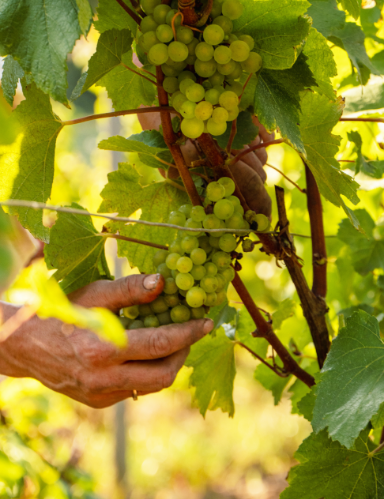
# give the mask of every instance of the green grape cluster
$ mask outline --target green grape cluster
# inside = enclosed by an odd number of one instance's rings
[[[260,55],[254,51],[254,40],[248,35],[233,32],[233,21],[241,17],[243,6],[239,0],[214,0],[209,22],[201,31],[193,31],[190,27],[181,25],[181,15],[177,15],[177,11],[159,0],[141,0],[141,6],[146,15],[140,25],[140,33],[137,42],[139,46],[146,54],[149,63],[161,67],[164,75],[163,87],[170,97],[170,104],[182,115],[181,130],[186,137],[196,139],[203,133],[209,133],[214,136],[222,135],[227,130],[227,123],[236,119],[239,113],[239,103],[243,90],[239,80],[243,73],[251,74],[256,72],[261,68],[262,60]]]
[[[194,232],[179,231],[177,238],[170,245],[168,250],[159,250],[154,256],[153,262],[158,271],[165,279],[165,285],[162,293],[150,304],[124,309],[126,320],[125,326],[131,329],[146,327],[156,327],[173,323],[181,323],[193,319],[203,318],[210,308],[225,302],[227,285],[235,278],[235,271],[231,264],[233,259],[231,253],[237,249],[240,239],[236,234],[236,229],[250,229],[249,223],[244,219],[244,211],[238,198],[234,195],[235,185],[231,178],[222,178],[217,182],[211,182],[206,189],[205,209],[201,206],[183,205],[176,211],[170,213],[168,223],[202,230]],[[222,229],[233,228],[235,233],[223,232],[206,233],[205,229]]]

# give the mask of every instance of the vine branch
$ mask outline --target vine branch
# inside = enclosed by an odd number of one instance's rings
[[[138,16],[138,14],[133,11],[125,4],[123,0],[116,0],[117,2],[128,14],[136,23],[140,25],[142,19]]]
[[[156,86],[158,86],[156,81],[153,81],[153,80],[149,78],[144,75],[143,75],[139,72],[131,68],[125,64],[121,62],[120,65],[124,67],[126,69],[141,77],[145,79],[149,82]]]
[[[304,190],[296,183],[285,174],[279,169],[268,163],[265,163],[265,165],[273,169],[279,173],[281,175],[289,182],[293,185],[301,192],[304,194],[305,194],[305,190]]]
[[[278,144],[285,143],[285,139],[277,139],[270,141],[266,142],[262,142],[245,150],[244,150],[238,154],[230,161],[229,166],[232,166],[238,161],[251,152],[252,152],[259,149],[268,147],[272,145],[276,145]]]
[[[340,118],[340,120],[338,121],[345,122],[373,122],[384,123],[384,119],[382,118]]]
[[[261,362],[269,368],[276,374],[280,377],[285,378],[289,376],[289,374],[288,373],[284,373],[275,368],[264,359],[243,343],[239,341],[235,341],[235,343],[247,350],[250,353]]]
[[[168,250],[168,247],[163,245],[158,244],[146,241],[117,234],[107,233],[100,233],[96,235],[98,236],[108,238],[130,242],[131,242],[159,249]]]
[[[109,118],[127,115],[136,114],[157,113],[164,109],[173,113],[180,114],[168,105],[166,108],[162,107],[152,107],[142,108],[127,110],[117,111],[106,113],[92,115],[81,118],[74,119],[74,120],[63,121],[62,123],[64,126],[69,125],[73,125],[95,120],[100,119]]]

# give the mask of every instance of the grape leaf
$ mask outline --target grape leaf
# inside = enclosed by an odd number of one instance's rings
[[[305,154],[305,149],[301,136],[299,126],[300,97],[299,92],[305,89],[316,85],[316,82],[309,68],[306,60],[306,56],[300,56],[292,68],[280,71],[270,70],[262,70],[259,75],[255,95],[254,108],[259,120],[270,132],[278,127],[283,137],[287,138],[297,150]]]
[[[304,413],[308,415],[308,410],[307,401],[305,401],[303,406],[303,408],[301,404],[303,400],[312,390],[304,383],[300,379],[296,379],[296,380],[288,390],[288,392],[292,394],[291,397],[291,403],[292,407],[291,412],[293,414],[301,414],[305,417]],[[316,361],[311,361],[308,366],[305,367],[305,370],[314,376],[318,373],[319,369],[318,362]],[[313,412],[313,406],[312,409]]]
[[[0,173],[2,181],[0,185],[0,199],[18,199],[36,201],[45,203],[50,196],[54,172],[54,159],[56,139],[63,125],[58,116],[53,113],[49,97],[36,87],[34,83],[27,85],[22,81],[24,94],[26,98],[17,108],[14,114],[21,126],[22,131],[17,140],[1,158]],[[46,242],[49,240],[49,230],[42,224],[42,211],[25,208],[9,208],[10,213],[17,214],[21,223],[36,237]]]
[[[370,161],[365,158],[362,153],[362,146],[363,144],[361,136],[358,131],[350,131],[352,132],[347,132],[348,140],[355,144],[355,149],[357,153],[357,157],[355,167],[355,172],[357,175],[360,171],[366,175],[378,179],[380,179],[384,173],[384,161]]]
[[[97,13],[98,18],[94,23],[97,30],[101,33],[109,30],[116,29],[121,30],[129,28],[135,36],[138,26],[138,25],[124,9],[114,0],[99,0],[98,4]],[[129,0],[123,0],[126,5],[133,11],[135,10]]]
[[[191,351],[185,363],[186,366],[194,368],[190,378],[190,385],[196,388],[193,396],[194,402],[199,408],[201,414],[205,417],[207,410],[214,410],[219,408],[224,412],[228,412],[230,417],[234,417],[233,386],[236,373],[234,353],[235,343],[226,336],[223,330],[219,330],[215,336],[208,335],[191,347]]]
[[[337,206],[342,206],[354,225],[358,227],[358,223],[340,196],[343,195],[355,204],[360,202],[356,192],[358,185],[350,176],[341,171],[335,156],[338,151],[340,139],[331,133],[332,128],[337,124],[343,111],[343,102],[340,97],[334,102],[323,96],[309,92],[302,92],[300,128],[306,152],[305,160],[314,175],[322,195]]]
[[[353,113],[371,110],[375,110],[384,108],[384,90],[383,85],[380,81],[376,83],[371,83],[364,87],[361,86],[349,89],[344,94],[346,105],[344,115],[346,116]]]
[[[118,111],[127,109],[127,102],[131,109],[136,108],[142,105],[152,105],[156,99],[156,85],[150,82],[141,76],[131,71],[132,69],[140,74],[140,69],[132,61],[132,50],[122,56],[123,65],[119,65],[109,72],[97,82],[97,86],[101,86],[106,88],[109,97],[112,101],[114,109]],[[143,68],[149,71],[152,67],[148,66]],[[141,73],[148,78],[148,73]]]
[[[188,195],[166,182],[157,182],[144,187],[140,186],[140,177],[133,167],[125,163],[120,163],[118,171],[108,174],[108,182],[101,194],[103,201],[99,209],[100,212],[119,213],[120,216],[130,216],[140,208],[141,212],[140,219],[155,222],[167,222],[169,213],[188,201]],[[125,225],[121,223],[108,224],[112,231],[119,230],[121,235],[159,244],[167,245],[174,239],[176,231],[168,228],[147,226],[137,224]],[[138,267],[141,272],[150,273],[154,271],[153,258],[156,248],[119,240],[118,245],[119,256],[126,257],[132,267]]]
[[[377,42],[382,44],[384,40],[376,35],[379,29],[376,25],[380,20],[381,16],[381,12],[377,5],[373,7],[361,9],[360,16],[360,20],[365,36],[373,39]],[[371,61],[374,62],[371,57]]]
[[[162,135],[157,130],[152,130],[150,131],[144,131],[139,134],[133,134],[127,139],[120,136],[110,137],[109,139],[101,141],[98,147],[101,149],[118,151],[132,153],[138,153],[140,161],[149,166],[156,168],[168,169],[169,165],[166,164],[173,162],[172,156],[165,143]]]
[[[78,14],[78,18],[81,31],[84,36],[87,36],[88,33],[92,24],[92,20],[93,14],[91,6],[88,0],[76,0],[77,5],[79,10]]]
[[[288,298],[279,304],[278,308],[272,315],[272,320],[273,328],[275,331],[280,329],[284,321],[293,316],[296,308],[296,303],[292,299]]]
[[[365,235],[355,230],[351,225],[347,219],[342,220],[339,226],[338,235],[339,239],[349,246],[350,250],[350,255],[353,266],[356,271],[362,275],[379,268],[384,269],[384,240],[380,240],[375,239],[373,232],[375,224],[369,214],[364,209],[354,210],[354,214],[365,232]]]
[[[316,400],[318,386],[316,385],[311,388],[311,390],[296,404],[300,414],[302,414],[304,418],[311,422],[313,415],[314,408]],[[317,376],[315,376],[316,381]]]
[[[313,19],[313,27],[319,31],[326,39],[335,30],[342,29],[345,24],[345,13],[339,10],[337,6],[336,0],[311,0],[312,4],[306,13]]]
[[[64,104],[68,103],[66,95],[67,82],[66,77],[66,61],[68,53],[72,51],[75,42],[82,33],[79,18],[79,13],[83,24],[84,11],[73,0],[63,0],[59,2],[55,0],[25,0],[21,2],[15,2],[11,0],[3,0],[0,15],[0,44],[3,54],[12,55],[18,62],[24,71],[31,74],[38,88],[49,94],[55,99]]]
[[[16,91],[17,86],[19,79],[24,76],[24,72],[18,62],[11,56],[7,56],[4,61],[3,67],[3,71],[1,83],[2,88],[4,96],[7,102],[13,107],[13,102]]]
[[[251,333],[256,329],[255,324],[246,308],[244,307],[238,313],[237,318],[236,339],[250,348],[253,352],[257,353],[260,357],[265,358],[267,353],[269,343],[263,338],[253,337]]]
[[[332,344],[330,352],[322,369],[312,421],[312,425],[315,433],[327,427],[332,439],[338,441],[347,447],[351,447],[359,434],[378,411],[384,399],[384,380],[382,375],[384,366],[384,345],[380,337],[379,325],[377,319],[362,311],[358,311],[346,320],[346,327],[342,328]]]
[[[337,98],[331,82],[331,78],[337,75],[337,70],[332,51],[329,47],[327,41],[322,34],[317,31],[316,29],[312,28],[306,41],[303,52],[308,58],[307,63],[315,78],[317,86],[311,86],[312,90],[326,95],[329,99],[334,100]]]
[[[242,16],[234,23],[234,31],[250,35],[255,39],[255,50],[263,57],[263,69],[286,69],[292,67],[298,57],[303,40],[307,37],[310,27],[309,19],[302,17],[310,5],[306,0],[265,0],[244,2],[244,8]]]
[[[53,269],[57,269],[54,275],[55,279],[59,282],[63,291],[67,294],[88,284],[99,279],[110,279],[112,278],[108,268],[105,256],[104,247],[106,239],[97,235],[98,233],[94,226],[90,217],[65,213],[59,213],[57,220],[51,231],[50,243],[46,245],[44,250],[45,258],[48,268]],[[80,206],[73,203],[71,208],[84,209]]]
[[[333,442],[324,430],[317,435],[313,433],[302,443],[295,455],[300,464],[291,469],[288,479],[290,486],[281,494],[280,499],[342,499],[380,499],[384,493],[383,477],[384,473],[383,452],[371,454],[376,445],[368,438],[369,430],[365,430],[360,434],[355,446],[351,449],[347,449],[337,442]]]
[[[89,65],[86,79],[81,91],[83,93],[110,71],[121,63],[123,54],[131,50],[132,38],[130,30],[117,30],[115,29],[102,33],[98,41],[96,52],[89,61]]]
[[[243,111],[239,113],[237,120],[237,131],[232,145],[232,149],[238,150],[243,148],[245,145],[249,145],[256,137],[258,134],[259,130],[257,126],[253,124],[251,113]],[[228,143],[229,138],[231,132],[232,122],[228,122],[226,132],[220,136],[216,137],[216,141],[218,142],[219,146],[225,149]]]
[[[374,429],[382,429],[384,426],[384,404],[383,402],[380,406],[379,411],[372,417],[371,422]]]
[[[360,6],[361,2],[358,0],[338,0],[339,3],[341,3],[343,9],[349,13],[352,17],[357,20],[359,18],[360,14]]]
[[[220,328],[223,324],[227,324],[232,322],[236,315],[236,309],[228,305],[228,301],[227,301],[218,306],[211,308],[207,316],[214,321],[214,330]]]
[[[285,388],[291,379],[291,375],[284,377],[279,376],[264,364],[260,364],[256,369],[254,373],[254,379],[259,382],[267,390],[271,391],[274,398],[274,403],[276,406],[280,402],[282,394]],[[279,361],[277,364],[280,365]]]

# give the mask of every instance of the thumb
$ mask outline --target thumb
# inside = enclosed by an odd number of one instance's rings
[[[94,282],[70,294],[69,299],[76,304],[87,307],[103,307],[111,310],[116,311],[122,308],[151,302],[160,294],[164,286],[164,279],[162,275],[158,274],[153,274],[147,275],[144,274],[140,275],[133,275],[112,281],[105,281],[103,280]]]

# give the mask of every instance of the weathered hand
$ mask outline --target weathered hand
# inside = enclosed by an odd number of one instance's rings
[[[92,331],[76,328],[72,329],[55,319],[42,320],[36,317],[23,325],[2,344],[0,350],[0,373],[14,377],[32,377],[43,383],[47,387],[95,408],[101,408],[109,406],[132,395],[134,389],[141,395],[156,392],[171,385],[187,357],[190,346],[212,330],[214,324],[208,319],[196,320],[181,324],[127,331],[128,339],[128,346],[121,350],[113,345],[102,341]],[[116,313],[120,308],[152,302],[163,289],[164,281],[161,275],[134,275],[114,281],[97,281],[73,293],[70,298],[73,302],[86,307],[105,307]],[[5,317],[12,315],[18,309],[3,303],[1,307]]]

